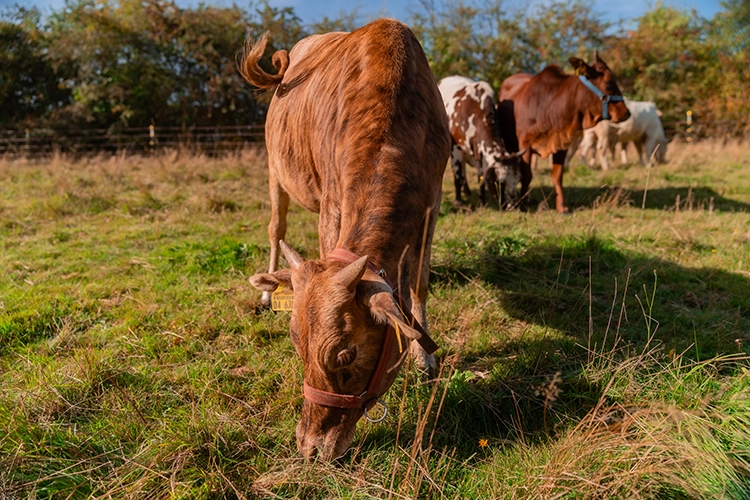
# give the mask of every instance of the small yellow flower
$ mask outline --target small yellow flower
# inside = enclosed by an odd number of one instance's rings
[[[712,253],[715,253],[716,251],[716,249],[712,249]]]
[[[484,448],[488,446],[488,440],[484,438],[483,438],[479,440],[479,446],[482,448]]]

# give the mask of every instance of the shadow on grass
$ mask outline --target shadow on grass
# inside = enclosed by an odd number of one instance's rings
[[[601,352],[613,349],[613,343],[639,352],[647,346],[660,344],[665,352],[685,353],[686,360],[701,359],[737,352],[736,338],[742,337],[746,352],[750,339],[750,278],[716,269],[693,269],[658,259],[620,252],[613,243],[594,238],[582,239],[571,238],[552,244],[532,244],[510,238],[499,237],[474,246],[466,241],[441,242],[457,250],[445,252],[446,259],[433,261],[431,284],[457,288],[478,279],[483,287],[493,290],[503,311],[515,319],[548,328],[553,334],[531,334],[488,348],[462,348],[460,363],[449,382],[434,435],[433,450],[456,448],[456,459],[470,461],[483,455],[480,439],[498,447],[506,443],[530,443],[554,439],[558,431],[581,419],[598,401],[604,388],[589,383],[582,375],[588,346]],[[377,448],[396,438],[394,433],[385,429],[369,434],[362,445]],[[418,416],[405,417],[401,435],[413,438]],[[429,398],[427,387],[419,399],[424,402]]]
[[[707,187],[686,187],[649,188],[646,193],[645,208],[649,209],[674,211],[679,202],[679,210],[715,210],[727,212],[750,212],[750,204],[730,199]],[[565,188],[566,202],[571,209],[591,208],[602,203],[607,203],[616,198],[618,204],[631,204],[637,207],[643,206],[644,189],[633,190],[617,186],[603,186],[598,188],[573,186]],[[543,191],[536,189],[531,192],[530,207],[537,207],[546,203],[552,206],[554,193],[550,188]]]
[[[710,268],[690,268],[657,258],[625,253],[617,249],[614,242],[591,238],[568,237],[560,242],[540,245],[520,239],[497,237],[478,242],[454,241],[443,242],[449,249],[444,260],[433,262],[431,284],[461,285],[475,278],[498,292],[498,299],[504,311],[515,319],[546,326],[562,332],[577,343],[588,342],[590,330],[594,342],[602,343],[604,333],[609,332],[610,340],[617,334],[630,344],[642,345],[647,341],[649,315],[657,336],[667,347],[682,351],[698,341],[698,357],[713,356],[736,351],[735,340],[740,333],[750,331],[750,279],[744,275]],[[712,252],[709,247],[695,247],[694,251]]]
[[[679,203],[679,210],[714,210],[726,212],[750,212],[750,204],[728,198],[708,187],[694,187],[686,186],[648,189],[646,193],[645,208],[649,209],[674,211]],[[600,187],[587,187],[565,186],[565,200],[571,210],[595,207],[604,204],[632,205],[638,207],[643,206],[644,189],[634,190],[615,185],[605,185]],[[452,193],[444,194],[444,201],[441,210],[442,214],[471,211],[483,205],[498,209],[498,201],[489,199],[484,205],[480,202],[477,188],[472,190],[471,196],[462,205],[451,201]],[[555,194],[552,187],[534,187],[529,192],[529,200],[526,208],[531,212],[554,209]]]

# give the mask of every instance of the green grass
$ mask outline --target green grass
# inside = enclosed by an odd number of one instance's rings
[[[0,435],[0,498],[733,498],[750,498],[750,154],[741,145],[670,145],[670,163],[649,170],[633,164],[603,172],[574,163],[564,179],[572,216],[562,217],[551,211],[549,169],[543,160],[535,172],[529,213],[501,213],[485,206],[454,207],[451,178],[444,177],[444,201],[435,237],[428,312],[443,372],[436,382],[424,383],[412,367],[405,368],[385,398],[393,415],[380,425],[360,422],[353,449],[340,464],[306,463],[298,457],[293,433],[301,405],[301,366],[288,337],[288,316],[260,309],[260,296],[247,277],[266,268],[268,256],[266,227],[269,216],[265,156],[251,152],[221,159],[177,155],[0,162]],[[316,216],[292,205],[287,240],[306,257],[317,256]]]

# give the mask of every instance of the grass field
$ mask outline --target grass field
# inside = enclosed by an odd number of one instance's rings
[[[437,381],[424,381],[413,367],[405,368],[386,397],[392,413],[381,425],[360,422],[352,451],[338,464],[305,463],[297,454],[293,433],[301,405],[302,368],[288,337],[288,315],[260,309],[260,296],[247,277],[266,268],[268,207],[265,156],[253,151],[222,159],[167,154],[150,158],[123,157],[0,163],[0,498],[459,498],[624,498],[750,498],[750,149],[747,145],[671,144],[668,163],[649,170],[634,164],[603,172],[574,163],[564,179],[573,216],[561,217],[546,208],[553,205],[548,166],[543,160],[535,173],[529,213],[502,213],[487,207],[454,208],[452,180],[444,178],[444,201],[435,237],[428,311],[442,369]],[[316,216],[292,206],[287,240],[306,257],[317,257]]]

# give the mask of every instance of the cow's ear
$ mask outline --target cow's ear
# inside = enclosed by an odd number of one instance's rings
[[[369,296],[368,303],[371,315],[378,323],[382,324],[389,323],[393,324],[397,320],[403,324],[403,318],[391,293],[380,291]]]
[[[380,292],[371,296],[369,300],[370,311],[372,316],[378,323],[385,324],[389,324],[399,331],[410,340],[415,340],[419,341],[423,336],[421,332],[411,326],[406,322],[391,293],[384,293]]]
[[[569,61],[574,69],[576,75],[587,75],[588,65],[582,59],[575,57],[569,57]]]
[[[260,273],[252,276],[250,279],[251,284],[256,288],[262,291],[269,292],[273,292],[280,286],[287,288],[292,289],[291,269],[283,269],[273,273]]]

